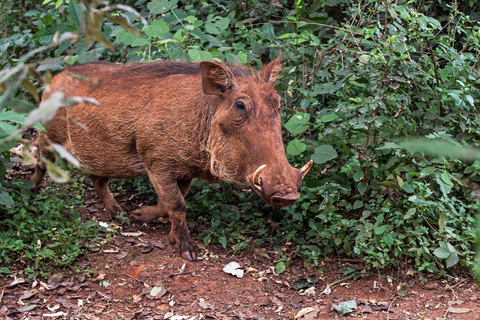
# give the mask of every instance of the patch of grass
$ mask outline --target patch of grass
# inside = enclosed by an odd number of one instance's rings
[[[75,193],[71,184],[49,184],[40,194],[35,195],[25,188],[17,188],[12,194],[15,205],[6,211],[1,210],[0,229],[0,265],[20,261],[27,265],[25,272],[29,274],[28,270],[36,270],[47,271],[54,266],[69,266],[87,250],[95,250],[94,243],[98,242],[109,234],[102,233],[106,230],[95,221],[82,222],[78,211],[84,207],[82,194]],[[19,185],[29,182],[15,181]]]

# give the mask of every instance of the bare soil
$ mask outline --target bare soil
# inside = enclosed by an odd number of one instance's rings
[[[383,270],[377,274],[369,273],[357,279],[338,272],[348,267],[363,270],[364,262],[360,259],[343,259],[334,257],[320,261],[321,273],[304,268],[301,260],[296,260],[280,275],[274,274],[275,252],[270,248],[256,248],[235,254],[214,244],[205,247],[198,237],[201,227],[197,222],[189,222],[193,241],[197,248],[197,261],[189,262],[182,259],[176,250],[169,245],[167,240],[170,224],[158,222],[146,225],[119,227],[112,241],[104,244],[98,252],[87,252],[77,264],[80,270],[89,270],[78,275],[71,270],[57,270],[51,277],[26,280],[16,273],[0,278],[0,319],[175,319],[295,319],[302,309],[313,310],[297,319],[337,319],[344,318],[332,307],[347,301],[355,300],[356,310],[346,316],[368,319],[480,319],[480,293],[474,281],[466,274],[435,279],[431,274],[413,274],[407,270]],[[110,222],[101,204],[93,194],[93,190],[89,190],[90,197],[82,214],[82,218]],[[238,278],[223,271],[224,267],[232,261],[239,263],[244,273],[243,278]],[[295,289],[295,282],[312,276],[316,276],[319,282],[310,289]],[[294,246],[287,243],[284,250],[294,250]]]

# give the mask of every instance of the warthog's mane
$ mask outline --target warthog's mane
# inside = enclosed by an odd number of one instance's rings
[[[125,64],[120,64],[103,61],[94,61],[72,67],[68,70],[82,76],[84,72],[90,74],[92,68],[95,68],[95,65],[110,66],[114,70],[114,73],[119,72],[124,73],[123,76],[134,77],[135,75],[139,75],[143,76],[148,75],[149,78],[161,78],[173,75],[196,75],[200,74],[199,63],[179,61],[167,61],[141,62]],[[236,77],[243,77],[254,76],[256,81],[257,71],[250,67],[246,67],[229,63],[219,63],[223,66],[229,69],[232,74]],[[112,74],[112,78],[118,75]]]

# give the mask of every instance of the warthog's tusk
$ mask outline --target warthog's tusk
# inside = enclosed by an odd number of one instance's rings
[[[260,172],[266,167],[266,165],[262,165],[257,169],[253,175],[253,179],[252,177],[254,187],[255,187],[260,190],[262,190],[261,183],[261,179],[259,177]]]
[[[313,162],[313,160],[311,160],[305,164],[300,170],[301,174],[302,174],[302,178],[306,175],[312,166]]]

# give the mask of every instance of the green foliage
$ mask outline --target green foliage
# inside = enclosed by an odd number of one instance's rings
[[[100,232],[102,228],[94,221],[81,222],[78,210],[83,207],[83,195],[78,193],[72,197],[72,193],[59,189],[58,185],[48,188],[40,194],[35,196],[28,190],[31,186],[29,182],[14,180],[10,184],[16,184],[19,188],[12,189],[12,196],[15,206],[6,212],[3,208],[0,212],[1,217],[0,222],[0,263],[10,263],[19,258],[30,264],[36,269],[47,270],[50,266],[57,265],[62,266],[71,264],[87,249],[95,250],[94,243],[99,241],[103,236]]]
[[[354,4],[346,0],[318,1],[217,1],[211,2],[178,0],[128,1],[139,13],[114,4],[93,9],[73,0],[55,2],[18,10],[12,0],[2,3],[2,25],[6,31],[0,42],[0,89],[3,93],[0,110],[6,107],[32,117],[28,125],[46,117],[57,107],[68,103],[59,97],[48,112],[32,111],[32,103],[37,101],[46,74],[59,70],[67,64],[80,63],[100,58],[116,62],[128,62],[159,59],[196,61],[214,59],[259,66],[283,53],[284,69],[278,85],[285,107],[282,112],[287,156],[294,166],[300,167],[311,158],[315,163],[301,189],[301,199],[289,208],[276,210],[264,205],[254,193],[231,185],[209,185],[200,181],[195,182],[187,198],[192,218],[209,223],[202,236],[206,245],[211,242],[237,250],[269,242],[274,245],[288,240],[296,245],[296,252],[278,252],[283,267],[288,266],[288,260],[302,255],[308,263],[317,264],[323,255],[340,254],[365,258],[368,268],[398,266],[406,262],[420,270],[445,272],[453,265],[471,266],[474,257],[472,246],[479,239],[474,231],[473,215],[480,213],[480,203],[471,191],[480,188],[480,161],[478,157],[480,119],[478,103],[480,95],[478,4],[471,1],[458,2],[455,7],[448,1],[403,2],[364,0]],[[25,121],[0,118],[2,137],[11,136]],[[10,190],[0,188],[0,201],[4,206],[11,205]],[[152,194],[142,179],[133,181],[140,193]],[[119,188],[128,187],[128,182],[117,182]]]

